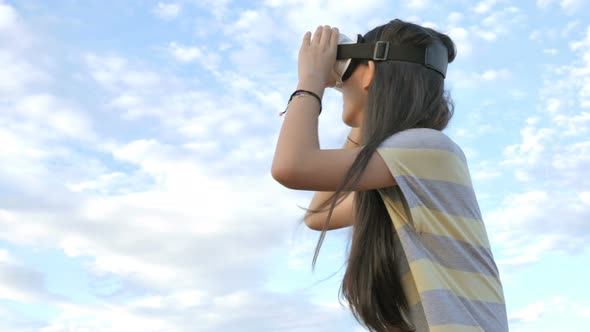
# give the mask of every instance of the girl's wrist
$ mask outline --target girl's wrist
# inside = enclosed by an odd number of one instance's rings
[[[316,79],[300,79],[297,86],[297,90],[307,90],[315,93],[321,98],[322,98],[325,90],[325,84],[323,84]]]

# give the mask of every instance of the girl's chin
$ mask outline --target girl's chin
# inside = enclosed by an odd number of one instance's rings
[[[354,127],[353,125],[354,123],[348,119],[344,117],[343,116],[343,121],[346,125],[350,127]]]
[[[354,117],[348,116],[346,115],[348,114],[343,114],[343,115],[342,119],[345,124],[350,127],[359,127],[359,124],[355,121]]]
[[[349,127],[354,128],[358,128],[359,126],[356,122],[344,121],[345,124]]]

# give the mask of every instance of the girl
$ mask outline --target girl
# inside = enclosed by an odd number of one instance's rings
[[[453,107],[444,89],[445,65],[455,59],[455,46],[449,37],[434,30],[398,20],[394,20],[367,33],[359,42],[383,47],[373,53],[373,60],[353,59],[339,83],[331,78],[337,55],[339,35],[338,29],[325,26],[305,35],[299,52],[298,91],[292,95],[279,137],[272,167],[272,177],[288,188],[317,191],[304,220],[311,229],[323,230],[312,262],[315,263],[325,232],[330,229],[352,226],[352,241],[341,291],[356,319],[371,331],[502,332],[508,330],[503,290],[471,181],[465,157],[460,148],[442,132],[452,116]],[[318,117],[325,88],[339,84],[343,94],[343,121],[353,128],[343,149],[320,149],[318,138]],[[426,51],[423,64],[393,60],[387,54],[392,46],[404,50],[430,50],[443,45],[443,65],[432,66],[433,56]]]

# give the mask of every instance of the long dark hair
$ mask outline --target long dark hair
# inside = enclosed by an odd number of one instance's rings
[[[375,73],[368,92],[368,99],[363,121],[361,136],[363,147],[341,184],[332,197],[315,210],[308,210],[305,217],[324,210],[330,205],[328,216],[316,248],[312,264],[313,270],[334,208],[358,182],[371,157],[385,139],[401,131],[412,128],[429,128],[443,131],[453,114],[454,107],[449,95],[444,88],[444,78],[438,73],[420,64],[393,61],[375,62]],[[401,284],[401,277],[395,257],[394,246],[395,229],[378,190],[357,191],[354,201],[356,213],[349,250],[347,267],[340,290],[340,295],[347,301],[356,320],[372,332],[413,331],[412,323],[407,321],[409,306]],[[456,55],[455,45],[448,36],[431,29],[396,19],[374,29],[364,36],[365,42],[388,41],[393,44],[424,47],[436,42],[442,42],[448,50],[448,61],[452,62]],[[381,191],[391,198],[393,188],[388,188]]]

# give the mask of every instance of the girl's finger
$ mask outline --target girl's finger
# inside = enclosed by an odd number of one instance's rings
[[[329,26],[325,25],[322,29],[320,44],[322,45],[324,49],[327,47],[331,37],[331,29]]]
[[[310,45],[311,41],[311,32],[307,31],[309,32],[306,32],[303,38],[302,42],[302,46],[306,46]]]
[[[330,47],[337,47],[339,38],[339,32],[338,28],[334,27],[332,30],[330,42]]]
[[[320,25],[316,30],[313,37],[312,42],[314,44],[319,45],[321,39],[322,33],[322,28]]]

